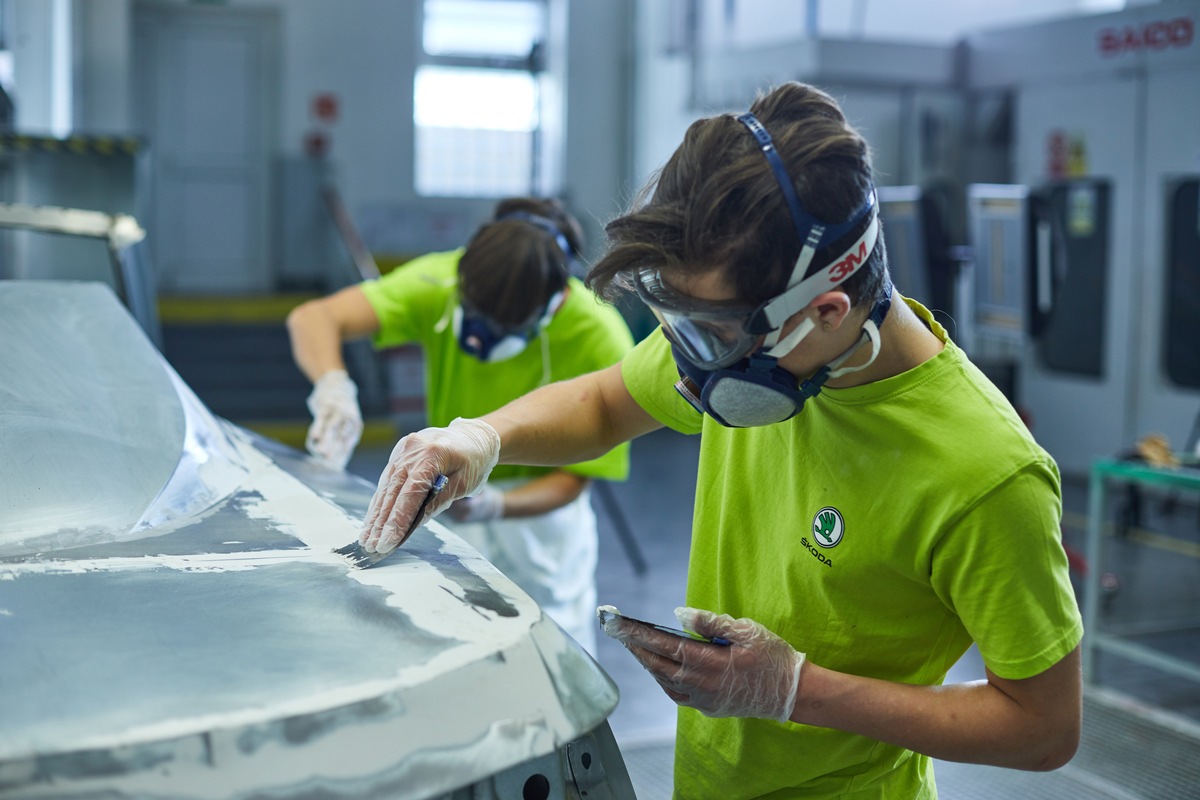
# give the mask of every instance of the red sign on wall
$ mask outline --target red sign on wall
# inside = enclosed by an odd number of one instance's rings
[[[1153,21],[1141,26],[1133,25],[1103,28],[1098,32],[1098,44],[1101,55],[1105,57],[1114,57],[1129,53],[1145,51],[1161,51],[1192,46],[1195,35],[1195,26],[1191,17],[1179,17],[1174,19]]]
[[[338,112],[338,98],[336,94],[325,92],[314,96],[312,102],[312,111],[316,119],[325,122],[331,123],[337,120]]]
[[[330,149],[331,145],[330,137],[326,132],[318,130],[308,132],[305,136],[303,144],[305,153],[311,158],[322,158],[327,155]]]

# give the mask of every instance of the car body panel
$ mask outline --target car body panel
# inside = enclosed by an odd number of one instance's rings
[[[262,796],[435,797],[551,754],[601,727],[617,703],[617,688],[594,660],[543,613],[532,599],[436,519],[419,528],[402,550],[370,570],[354,570],[331,550],[356,538],[374,486],[207,413],[103,284],[0,280],[0,449],[5,454],[0,503],[0,791],[15,797],[80,794],[214,798]],[[608,770],[627,787],[623,764],[610,761]]]

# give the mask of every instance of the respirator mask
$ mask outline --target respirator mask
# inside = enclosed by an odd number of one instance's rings
[[[777,364],[816,327],[809,317],[781,339],[784,324],[821,294],[843,283],[867,261],[877,242],[879,227],[874,189],[845,222],[828,226],[803,210],[769,133],[751,113],[736,117],[754,135],[776,178],[803,246],[784,291],[757,306],[728,302],[703,301],[672,290],[656,269],[640,269],[634,281],[638,295],[654,313],[670,343],[680,377],[675,389],[694,407],[726,427],[752,427],[786,421],[801,410],[806,400],[817,395],[827,380],[867,367],[877,356],[880,348],[879,329],[890,308],[892,289],[889,281],[882,299],[874,305],[857,342],[798,386],[795,376]],[[838,243],[869,219],[864,231],[825,267],[805,279],[804,275],[817,252]],[[840,367],[862,344],[870,342],[872,349],[868,362],[853,368]]]
[[[501,325],[464,302],[455,307],[452,322],[454,336],[463,351],[484,362],[493,363],[511,359],[524,351],[530,342],[537,338],[549,324],[565,299],[566,291],[562,289],[553,295],[544,307],[540,309],[528,320],[517,325]]]

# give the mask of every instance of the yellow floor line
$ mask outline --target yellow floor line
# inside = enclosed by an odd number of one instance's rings
[[[1183,541],[1176,538],[1138,528],[1132,528],[1128,534],[1129,538],[1139,543],[1158,549],[1194,558],[1200,558],[1200,546],[1195,543]]]
[[[315,294],[291,294],[260,296],[163,296],[158,299],[158,313],[162,324],[282,324],[291,310],[306,300],[316,298]]]
[[[308,427],[308,422],[298,422],[260,421],[248,420],[235,423],[268,438],[298,449],[303,449]],[[401,434],[390,420],[379,420],[365,420],[363,433],[360,442],[360,446],[385,446],[394,444]]]
[[[1190,557],[1200,559],[1200,544],[1186,541],[1139,527],[1132,527],[1126,534],[1128,538],[1140,544],[1156,549]],[[1063,512],[1063,526],[1077,532],[1086,533],[1087,527],[1087,515],[1076,512]],[[1105,534],[1114,535],[1116,527],[1110,522],[1105,522]]]
[[[1062,526],[1082,533],[1086,533],[1087,525],[1087,518],[1085,514],[1076,512],[1064,511],[1062,515]]]

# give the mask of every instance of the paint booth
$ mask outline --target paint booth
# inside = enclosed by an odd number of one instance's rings
[[[1200,2],[1174,2],[1099,15],[983,33],[968,38],[968,84],[979,97],[1003,92],[1011,98],[1012,174],[1008,185],[977,184],[968,187],[968,211],[974,269],[976,351],[1010,359],[1017,367],[1019,404],[1028,412],[1035,434],[1068,473],[1082,474],[1095,458],[1115,455],[1149,432],[1163,433],[1178,450],[1186,445],[1200,410],[1200,220],[1196,202],[1200,173],[1200,45],[1197,41]]]

